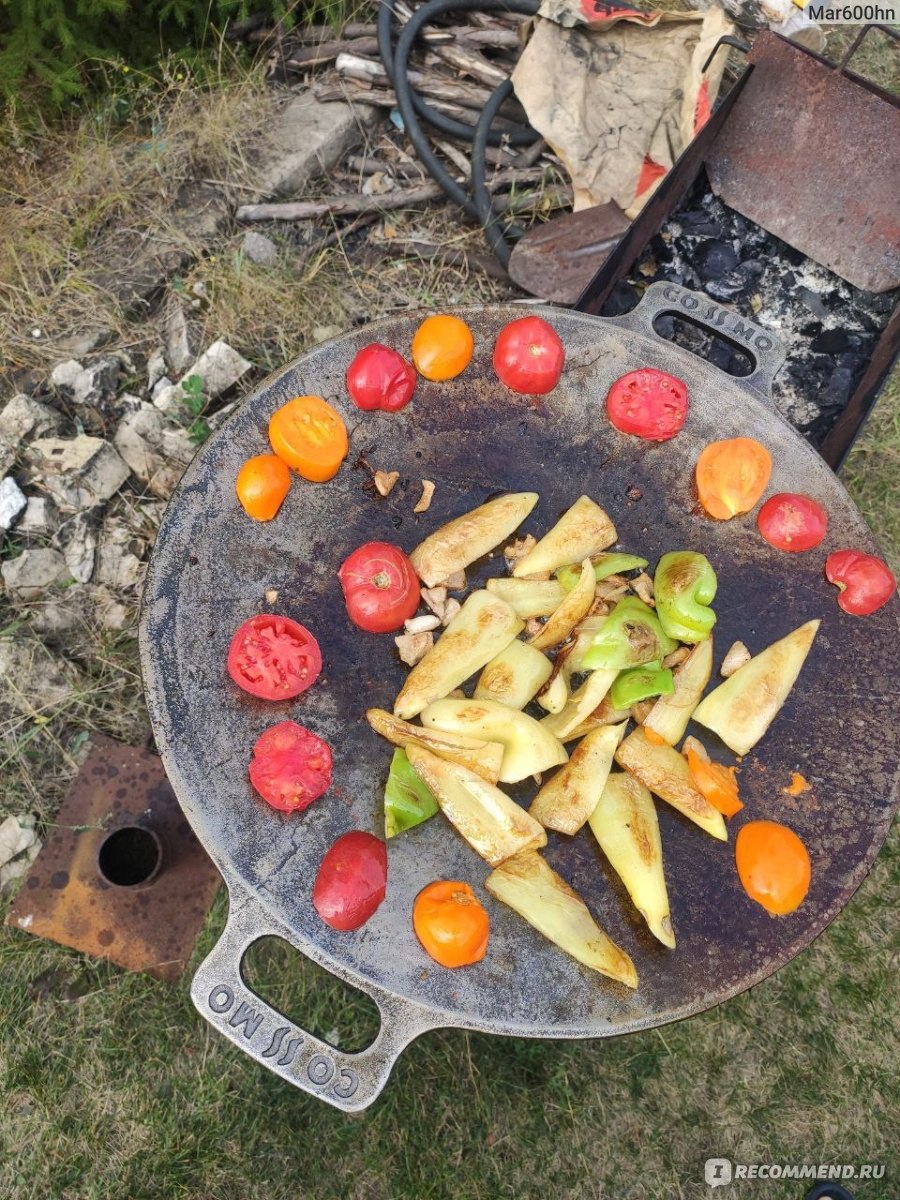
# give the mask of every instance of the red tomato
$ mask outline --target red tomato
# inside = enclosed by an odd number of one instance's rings
[[[665,441],[675,436],[684,425],[688,411],[687,388],[683,382],[668,374],[653,368],[643,368],[628,373],[620,378],[612,386],[606,398],[607,410],[611,423],[621,432],[635,435],[650,441]]]
[[[417,379],[415,368],[404,360],[397,351],[378,343],[373,343],[360,350],[347,369],[346,378],[347,389],[356,406],[365,411],[380,409],[390,412],[397,411],[406,405],[413,396]]]
[[[375,633],[395,631],[403,626],[405,620],[414,614],[420,603],[419,582],[410,559],[400,548],[384,542],[369,542],[360,547],[347,557],[338,572],[350,618],[359,628]]]
[[[233,681],[250,694],[266,700],[284,700],[296,697],[312,685],[318,676],[322,665],[320,648],[315,638],[304,626],[287,618],[273,614],[260,614],[243,623],[234,634],[228,651],[227,670]]]
[[[317,736],[293,721],[284,721],[266,730],[256,742],[249,768],[250,779],[257,792],[276,810],[288,812],[301,811],[322,795],[330,786],[332,777],[332,756],[329,746]]]
[[[559,382],[564,364],[565,354],[562,342],[553,327],[540,317],[528,316],[509,323],[498,336],[493,353],[493,366],[500,381],[515,392],[528,395],[542,395],[550,392]]]
[[[312,894],[313,905],[323,922],[338,931],[350,931],[358,928],[370,918],[385,898],[387,876],[387,855],[385,843],[367,832],[352,831],[339,838],[326,853],[319,868]]]
[[[827,579],[839,587],[838,604],[842,610],[853,615],[870,615],[882,607],[895,592],[897,585],[894,576],[884,561],[857,549],[847,549],[832,553],[826,558],[825,571]]]
[[[817,502],[805,495],[792,493],[779,493],[769,498],[760,509],[757,519],[758,528],[764,539],[774,547],[787,552],[803,552],[818,546],[826,535],[828,522],[826,513]]]

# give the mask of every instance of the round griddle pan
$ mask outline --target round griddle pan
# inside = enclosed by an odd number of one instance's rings
[[[346,396],[343,373],[357,350],[375,339],[407,351],[421,314],[386,320],[315,348],[264,382],[193,459],[164,516],[145,587],[140,645],[148,705],[162,758],[186,816],[225,878],[231,901],[227,929],[194,978],[192,993],[198,1009],[220,1032],[288,1081],[345,1110],[363,1109],[379,1094],[401,1049],[426,1029],[450,1026],[528,1037],[597,1038],[652,1027],[703,1011],[764,979],[810,943],[837,914],[862,881],[887,833],[898,790],[897,653],[900,613],[897,600],[865,620],[843,614],[822,574],[826,552],[844,546],[876,550],[870,531],[833,472],[772,407],[767,392],[784,355],[771,334],[674,285],[654,284],[634,312],[614,320],[536,307],[562,336],[568,359],[561,384],[544,399],[514,396],[493,375],[490,352],[499,329],[525,311],[511,304],[462,310],[476,337],[474,361],[449,384],[420,381],[413,403],[399,414],[359,413]],[[368,540],[392,540],[408,551],[445,521],[506,490],[537,490],[541,501],[519,531],[543,534],[582,492],[610,511],[623,547],[655,560],[668,549],[689,548],[706,552],[718,572],[715,672],[736,638],[757,651],[814,616],[822,627],[789,701],[740,771],[745,810],[730,823],[731,844],[718,843],[662,802],[657,803],[677,950],[669,951],[653,939],[587,831],[571,839],[551,833],[546,860],[579,891],[610,936],[633,956],[641,982],[634,992],[581,967],[483,891],[489,869],[440,816],[390,841],[388,898],[366,926],[353,933],[335,933],[317,918],[310,893],[321,856],[338,836],[354,828],[381,833],[383,787],[392,750],[364,722],[367,706],[390,708],[405,674],[390,637],[362,634],[347,620],[336,571],[349,551]],[[692,471],[699,451],[710,439],[752,435],[770,448],[774,464],[769,490],[808,492],[830,513],[824,546],[802,556],[778,553],[760,538],[752,515],[722,524],[705,518],[692,497]],[[382,1024],[377,1040],[360,1054],[344,1054],[293,1025],[250,991],[239,971],[247,947],[266,934],[279,936],[378,1002]],[[349,459],[331,483],[313,486],[297,479],[276,520],[255,524],[240,510],[233,485],[242,461],[267,449],[267,419],[284,401],[304,392],[324,395],[343,413],[352,436]],[[268,609],[301,621],[318,636],[325,663],[319,682],[296,701],[272,705],[244,695],[225,675],[231,633],[248,617]],[[253,744],[265,728],[290,717],[327,739],[335,755],[332,791],[299,817],[277,814],[254,794],[246,772]],[[733,863],[733,836],[743,819],[783,820],[803,837],[813,862],[812,889],[798,913],[776,920],[743,893]],[[455,972],[436,967],[416,942],[411,925],[412,898],[437,877],[467,880],[489,907],[493,934],[484,962]],[[692,402],[687,425],[674,440],[656,445],[616,433],[604,415],[603,397],[619,375],[650,364],[684,379]],[[741,381],[653,334],[653,319],[666,310],[691,316],[750,351],[758,366]],[[400,473],[401,482],[384,500],[373,493],[364,462]],[[469,570],[470,587],[506,569],[499,551]],[[812,791],[794,799],[781,792],[796,769],[812,783]],[[423,477],[437,483],[430,509],[413,515]],[[703,729],[704,741],[722,762],[735,758]],[[513,794],[526,804],[535,790],[521,785]]]

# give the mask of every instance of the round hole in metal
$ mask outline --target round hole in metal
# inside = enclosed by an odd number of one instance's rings
[[[148,884],[157,876],[162,864],[162,844],[156,833],[142,826],[128,825],[111,832],[101,843],[98,854],[98,872],[109,884],[119,887],[135,887]]]

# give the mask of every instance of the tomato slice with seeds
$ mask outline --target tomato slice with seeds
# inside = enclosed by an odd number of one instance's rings
[[[285,721],[266,730],[256,742],[249,768],[249,775],[254,788],[269,805],[279,811],[290,812],[302,811],[327,791],[332,780],[332,755],[328,744],[316,735],[293,721]]]
[[[248,693],[265,700],[286,700],[298,696],[313,684],[318,676],[322,665],[320,648],[314,636],[298,622],[273,614],[258,614],[241,625],[232,638],[227,659],[227,670],[233,681]]]
[[[791,493],[779,493],[769,498],[760,509],[757,519],[757,524],[762,537],[772,546],[783,551],[795,553],[807,551],[819,545],[826,535],[828,524],[827,515],[818,503],[806,495]]]
[[[671,439],[681,430],[687,417],[689,405],[686,385],[680,380],[662,371],[649,367],[632,371],[621,377],[612,385],[606,399],[607,412],[612,425],[621,432],[635,435],[649,441],[663,441]]]
[[[271,416],[268,429],[270,443],[276,455],[305,478],[313,482],[325,482],[335,475],[348,451],[348,437],[346,427],[339,413],[321,397],[308,395],[296,397],[280,407]]]

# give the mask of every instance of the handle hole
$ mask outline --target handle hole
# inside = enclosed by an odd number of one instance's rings
[[[706,325],[671,311],[658,313],[653,322],[653,328],[657,335],[695,354],[733,377],[742,378],[751,375],[757,366],[756,359],[744,346],[713,332]]]
[[[373,1043],[380,1029],[380,1013],[377,1005],[371,997],[339,979],[300,953],[285,940],[267,935],[253,943],[247,950],[240,965],[241,978],[251,990],[289,1020],[340,1050],[349,1053],[361,1052]]]

